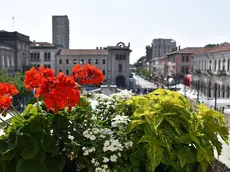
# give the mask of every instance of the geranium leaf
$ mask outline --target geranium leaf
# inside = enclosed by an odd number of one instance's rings
[[[22,150],[21,155],[23,158],[29,160],[29,159],[33,159],[39,152],[39,148],[36,142],[35,141],[31,141],[29,142],[28,142],[27,146]]]

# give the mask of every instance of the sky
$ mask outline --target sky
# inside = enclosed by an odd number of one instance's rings
[[[126,44],[130,43],[130,47],[132,51],[129,62],[133,63],[140,57],[145,55],[145,45],[151,45],[153,38],[170,38],[176,40],[178,47],[179,45],[183,48],[191,46],[194,47],[203,46],[210,43],[230,42],[230,15],[229,10],[230,4],[230,0],[115,0],[24,0],[0,0],[1,7],[0,14],[0,30],[13,31],[17,31],[23,34],[30,36],[31,42],[32,40],[52,43],[52,15],[68,15],[70,22],[70,49],[87,49],[99,47],[105,47],[109,45],[115,45],[120,41]],[[12,19],[14,16],[14,23]]]

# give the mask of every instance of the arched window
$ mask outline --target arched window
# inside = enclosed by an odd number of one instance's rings
[[[223,66],[222,70],[225,71],[225,58],[223,61]]]
[[[209,69],[211,72],[211,68],[212,62],[210,59],[209,64]]]
[[[225,98],[225,85],[222,85],[222,98]]]
[[[219,60],[218,69],[219,70],[221,70],[221,60]]]
[[[220,98],[220,84],[217,85],[217,90],[218,94],[217,97]]]
[[[216,59],[214,62],[214,69],[216,72],[217,64]]]

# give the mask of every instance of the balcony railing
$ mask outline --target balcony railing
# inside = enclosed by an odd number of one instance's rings
[[[201,74],[201,70],[200,69],[196,69],[198,70],[195,70],[196,75],[197,74]]]

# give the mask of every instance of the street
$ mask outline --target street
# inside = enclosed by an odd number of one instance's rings
[[[157,88],[157,85],[153,83],[148,81],[137,75],[133,75],[134,80],[135,78],[136,83],[136,87],[146,88],[150,88],[154,89]]]

